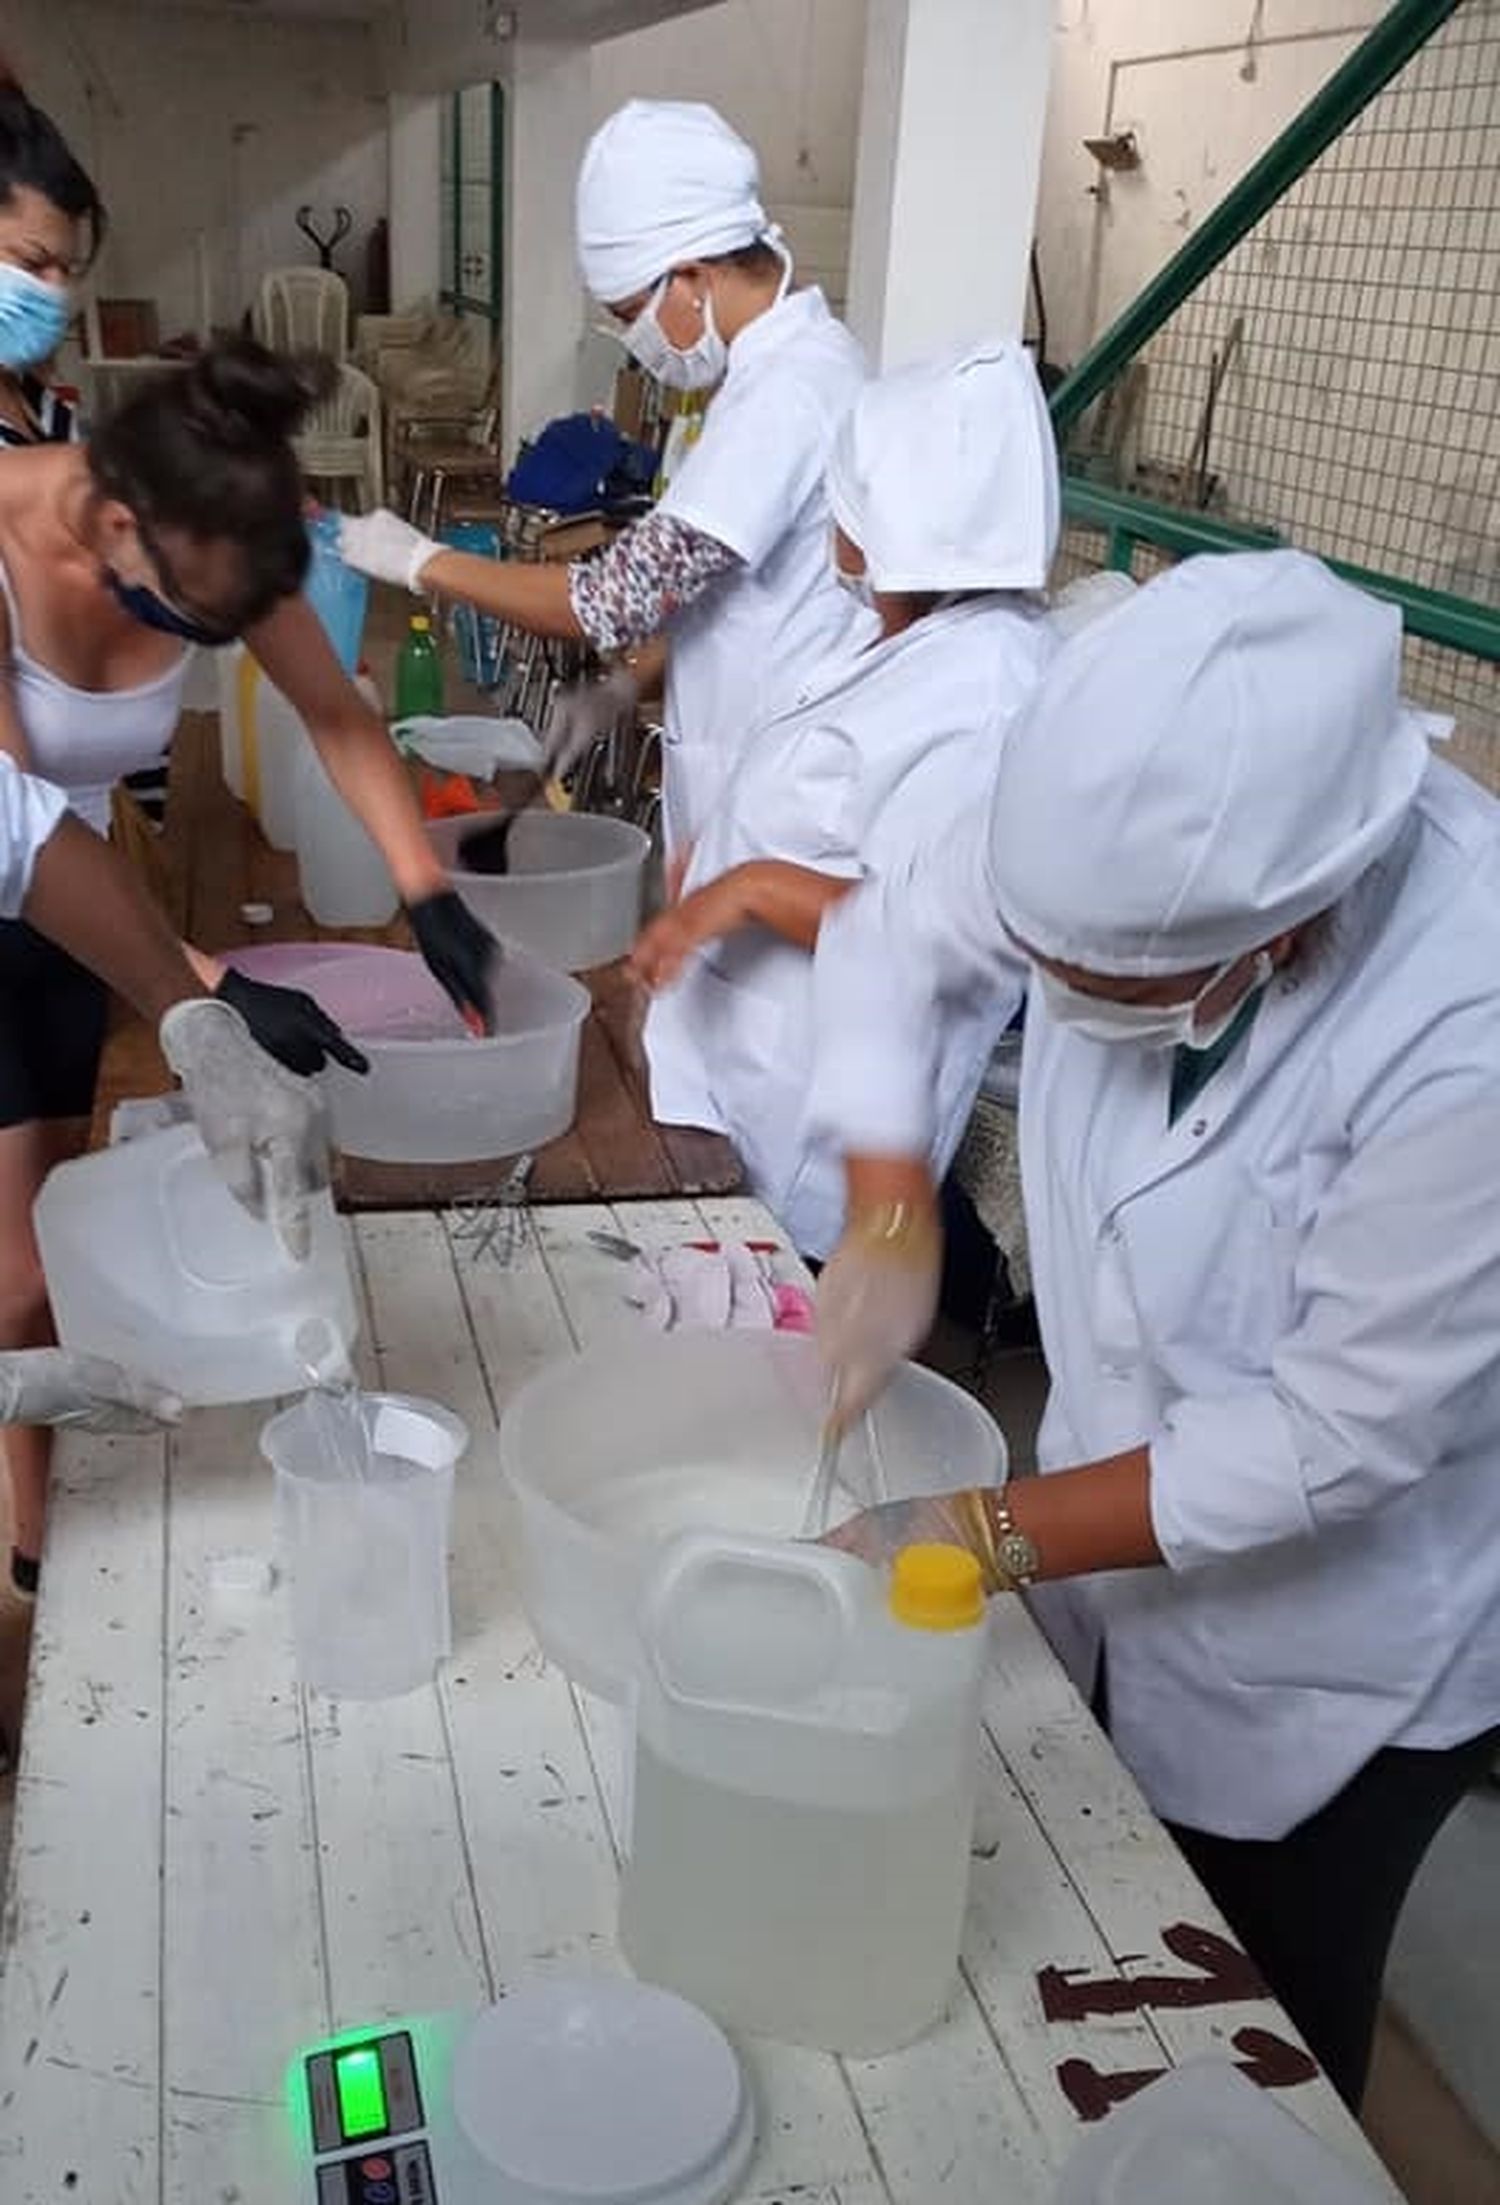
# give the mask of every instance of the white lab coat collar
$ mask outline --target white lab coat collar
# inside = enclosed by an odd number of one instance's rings
[[[747,324],[729,344],[725,384],[754,369],[758,360],[818,322],[833,319],[821,288],[810,286],[790,291]]]

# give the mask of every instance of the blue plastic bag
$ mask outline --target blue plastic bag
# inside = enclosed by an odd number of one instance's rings
[[[451,617],[463,675],[469,683],[486,691],[498,686],[503,668],[502,624],[498,618],[461,603],[453,604]],[[452,548],[479,556],[498,559],[503,549],[497,527],[482,523],[457,523],[443,530],[441,541]]]
[[[506,482],[507,496],[520,503],[568,514],[611,508],[649,494],[656,467],[655,455],[648,447],[631,441],[601,413],[580,413],[554,419],[520,454]]]
[[[359,666],[368,603],[369,579],[344,564],[338,549],[340,515],[322,509],[307,520],[307,530],[312,549],[312,559],[303,591],[321,622],[346,673],[353,674]]]

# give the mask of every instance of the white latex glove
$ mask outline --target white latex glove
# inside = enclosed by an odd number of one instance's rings
[[[845,1430],[862,1416],[901,1364],[927,1340],[938,1306],[943,1241],[935,1219],[923,1210],[901,1222],[888,1213],[851,1220],[841,1242],[817,1283],[816,1330],[820,1354],[830,1377],[831,1418],[839,1430]]]
[[[367,515],[343,517],[340,524],[339,553],[344,563],[357,571],[417,594],[420,590],[422,570],[444,548],[388,509],[380,508]]]
[[[234,1196],[253,1215],[271,1223],[294,1260],[306,1259],[311,1241],[309,1197],[328,1183],[327,1137],[322,1104],[316,1087],[284,1070],[254,1042],[241,1016],[218,998],[197,998],[175,1005],[160,1022],[160,1040],[168,1062],[179,1077],[203,1143]]]
[[[639,695],[639,683],[622,661],[614,665],[598,679],[570,684],[554,695],[542,736],[545,769],[554,778],[561,778],[576,768],[595,745],[632,723]]]
[[[51,1348],[0,1353],[0,1424],[64,1426],[100,1432],[148,1433],[179,1421],[183,1405],[178,1397],[104,1359]]]

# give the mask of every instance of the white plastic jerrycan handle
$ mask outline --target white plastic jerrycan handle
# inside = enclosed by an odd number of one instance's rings
[[[794,1718],[837,1681],[881,1594],[879,1578],[853,1557],[811,1545],[689,1532],[669,1543],[647,1584],[642,1610],[642,1639],[654,1682],[667,1699],[685,1707]]]

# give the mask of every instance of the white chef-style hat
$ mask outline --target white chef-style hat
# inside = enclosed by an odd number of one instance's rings
[[[766,237],[772,228],[762,204],[757,156],[712,107],[701,103],[633,99],[624,104],[593,134],[580,169],[576,194],[576,224],[579,261],[585,289],[605,305],[626,301],[687,261],[733,252]]]
[[[1066,643],[1010,731],[999,764],[992,809],[993,878],[1003,920],[1019,941],[1046,956],[1104,975],[1149,977],[1204,969],[1240,956],[1329,907],[1395,840],[1429,763],[1430,720],[1399,696],[1401,616],[1299,551],[1199,556],[1178,564]]]
[[[1032,590],[1044,585],[1057,545],[1060,500],[1055,439],[1031,355],[1017,341],[995,339],[889,373],[864,386],[834,441],[827,473],[828,500],[841,530],[863,552],[871,585],[878,591]]]

